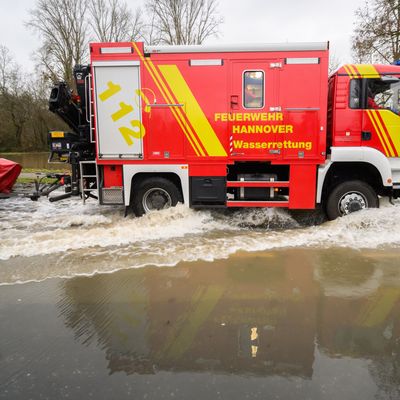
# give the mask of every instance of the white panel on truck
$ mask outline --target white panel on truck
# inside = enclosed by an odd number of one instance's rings
[[[99,62],[93,65],[94,73],[94,87],[96,122],[96,131],[98,147],[98,157],[101,159],[117,159],[121,158],[128,159],[141,158],[143,154],[143,138],[145,130],[142,124],[141,115],[140,81],[139,66],[138,62]]]

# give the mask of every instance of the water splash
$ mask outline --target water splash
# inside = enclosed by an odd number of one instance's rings
[[[238,251],[261,251],[285,248],[304,247],[326,248],[337,247],[346,247],[359,249],[393,247],[400,247],[400,228],[396,223],[400,205],[393,206],[386,204],[382,208],[363,211],[335,221],[317,224],[322,218],[296,218],[287,211],[275,209],[254,209],[235,211],[195,211],[182,206],[150,214],[141,218],[123,217],[123,209],[99,206],[95,204],[83,206],[79,200],[68,200],[55,204],[42,201],[34,203],[24,199],[14,199],[0,204],[0,283],[31,280],[39,280],[54,276],[89,275],[98,272],[107,272],[127,268],[135,268],[151,265],[161,266],[174,265],[182,261],[213,260],[225,258]]]

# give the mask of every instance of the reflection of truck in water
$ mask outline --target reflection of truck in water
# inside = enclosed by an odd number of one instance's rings
[[[322,354],[331,359],[367,360],[378,370],[380,364],[393,365],[393,385],[398,388],[400,377],[398,373],[400,322],[400,290],[397,270],[385,270],[380,264],[357,251],[326,251],[318,254],[285,250],[266,257],[244,255],[212,263],[190,264],[183,263],[173,268],[142,268],[91,277],[80,277],[65,281],[63,297],[59,304],[60,312],[66,324],[83,345],[95,344],[104,351],[110,373],[123,372],[127,374],[155,374],[161,371],[188,372],[201,372],[212,371],[216,374],[231,374],[249,376],[280,376],[310,379],[321,366],[317,365]]]
[[[328,43],[274,44],[238,46],[146,46],[141,43],[97,43],[90,46],[91,61],[89,66],[76,66],[74,73],[77,89],[74,95],[63,82],[52,89],[49,108],[69,124],[73,132],[50,132],[52,159],[64,159],[72,164],[72,181],[69,194],[96,197],[101,204],[131,206],[137,215],[181,203],[194,208],[229,207],[282,207],[292,209],[313,209],[319,205],[324,207],[330,219],[362,209],[379,206],[379,196],[398,197],[400,188],[400,140],[399,91],[400,65],[345,65],[328,78]]]

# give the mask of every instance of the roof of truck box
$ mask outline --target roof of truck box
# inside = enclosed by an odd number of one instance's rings
[[[204,45],[177,45],[149,46],[145,45],[144,50],[145,53],[206,53],[241,52],[277,52],[300,51],[324,51],[329,49],[329,42],[296,42],[292,43],[265,43],[243,44]]]

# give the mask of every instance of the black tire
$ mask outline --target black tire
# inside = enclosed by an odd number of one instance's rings
[[[139,181],[137,185],[133,187],[132,202],[132,208],[136,216],[141,216],[154,210],[158,210],[175,206],[179,202],[183,202],[181,193],[174,183],[167,179],[159,177],[151,177],[143,180]]]
[[[362,181],[355,180],[353,181],[343,182],[334,188],[329,195],[326,205],[326,213],[329,220],[333,220],[339,217],[367,208],[379,208],[379,199],[374,189],[368,184]]]

